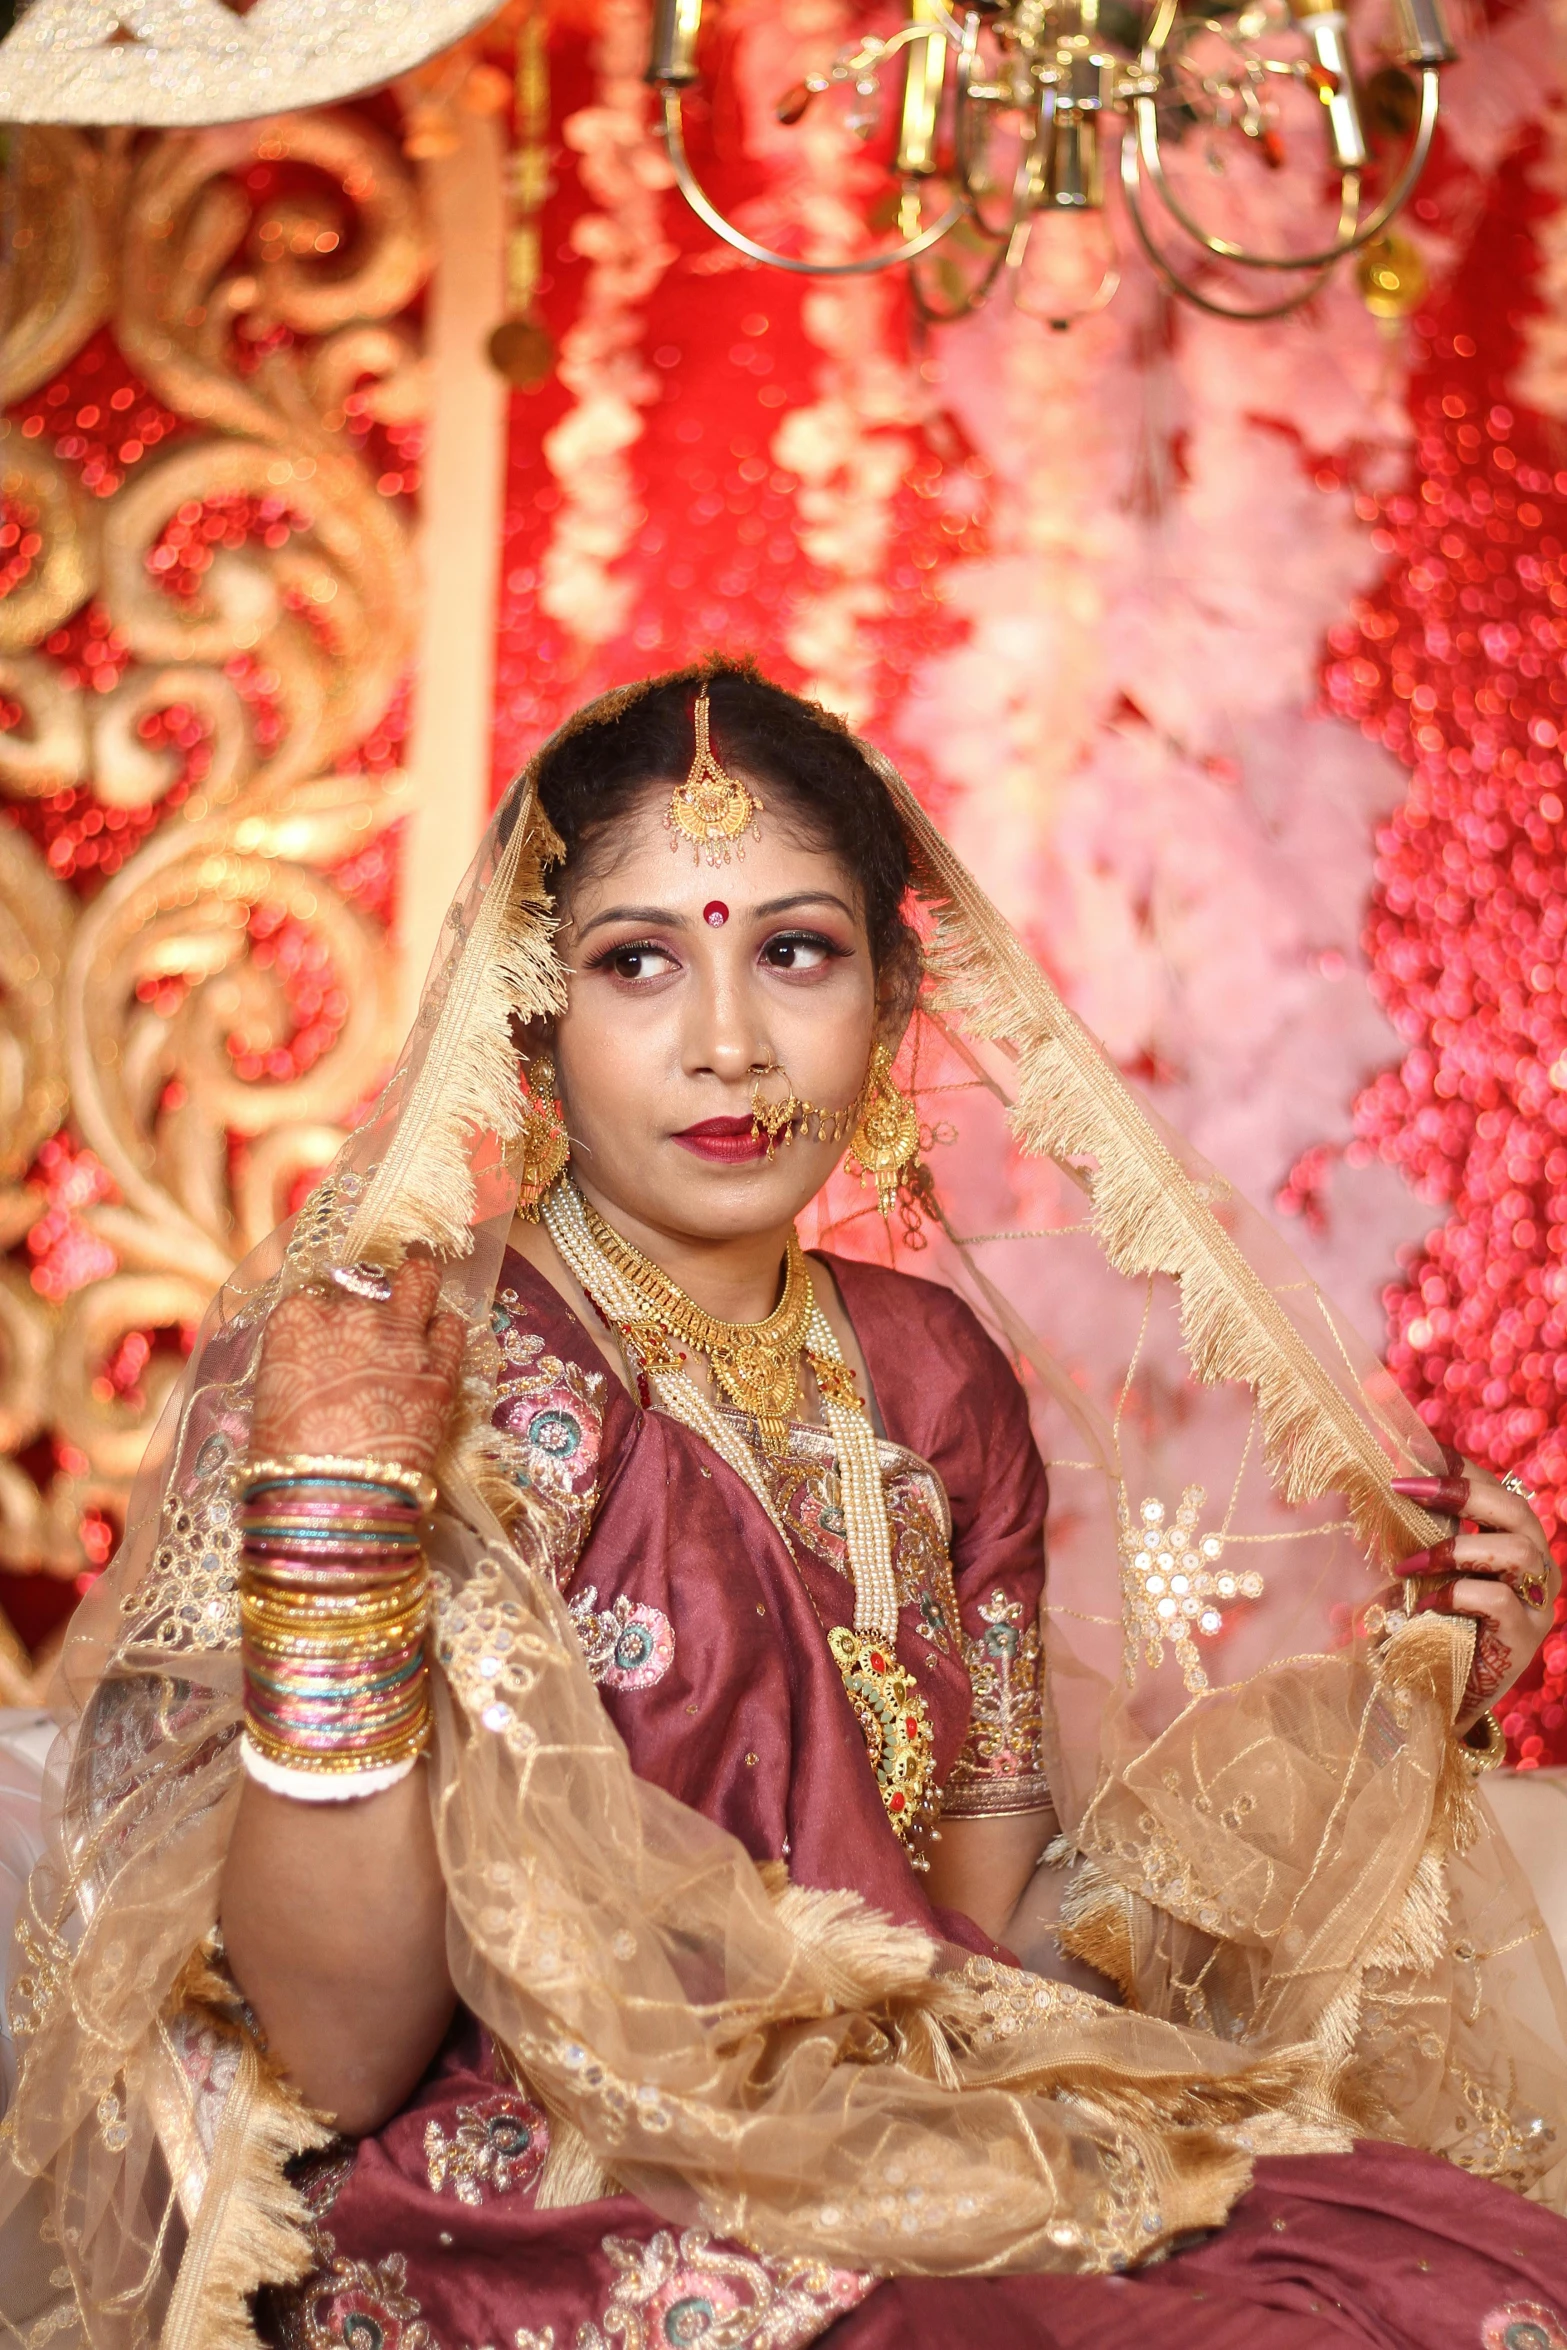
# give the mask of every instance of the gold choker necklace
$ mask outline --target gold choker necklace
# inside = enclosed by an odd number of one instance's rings
[[[583,1201],[583,1212],[593,1241],[647,1305],[649,1317],[660,1339],[682,1339],[706,1359],[719,1386],[733,1404],[756,1419],[764,1446],[776,1458],[786,1450],[788,1423],[797,1409],[801,1360],[814,1301],[809,1273],[796,1234],[789,1234],[783,1295],[771,1314],[760,1322],[728,1322],[708,1314],[674,1282]],[[637,1331],[630,1334],[644,1356],[650,1351]]]

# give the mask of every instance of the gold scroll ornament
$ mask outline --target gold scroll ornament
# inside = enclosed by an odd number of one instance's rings
[[[384,712],[409,658],[417,589],[407,521],[378,489],[349,429],[349,399],[385,423],[419,413],[419,349],[403,319],[430,259],[411,174],[392,142],[357,117],[293,116],[221,130],[163,135],[133,152],[121,137],[42,128],[13,133],[14,238],[0,337],[0,388],[8,405],[27,400],[104,323],[151,393],[200,429],[129,467],[112,497],[91,498],[43,440],[0,425],[0,493],[40,546],[0,605],[0,690],[22,714],[0,741],[0,801],[21,802],[83,785],[105,809],[156,810],[183,772],[183,756],[144,741],[143,721],[176,704],[197,714],[207,741],[205,777],[88,901],[62,887],[25,831],[0,823],[0,1249],[0,1556],[0,1568],[75,1577],[86,1564],[77,1528],[90,1505],[115,1514],[178,1364],[174,1352],[153,1354],[134,1403],[114,1394],[102,1372],[126,1333],[189,1326],[234,1264],[286,1211],[298,1181],[334,1155],[348,1115],[378,1080],[392,1041],[389,955],[382,932],[329,875],[404,808],[398,780],[337,771]],[[19,1245],[48,1203],[24,1178],[42,1143],[66,1121],[111,1177],[115,1195],[78,1211],[118,1260],[116,1269],[51,1305],[29,1283]],[[293,1025],[279,977],[253,957],[249,921],[258,906],[287,916],[321,946],[348,1011],[314,1065],[286,1077],[242,1075],[229,1041],[243,1036],[255,1066]],[[285,544],[218,550],[194,598],[174,597],[147,560],[179,508],[238,497],[282,498],[291,522]],[[93,597],[131,656],[111,693],[81,692],[39,645]],[[263,741],[227,666],[244,654],[270,674],[277,731]],[[278,202],[248,194],[243,176],[258,161],[291,163],[310,194]],[[0,1702],[28,1695],[25,1660],[0,1628]],[[15,1456],[50,1436],[66,1465],[43,1490]],[[239,321],[256,337],[289,330],[248,372],[235,363]]]

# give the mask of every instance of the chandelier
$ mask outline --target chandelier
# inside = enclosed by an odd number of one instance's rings
[[[778,98],[776,117],[790,125],[835,85],[851,89],[850,129],[887,145],[898,240],[845,258],[810,259],[773,250],[722,215],[701,186],[687,154],[682,97],[696,82],[702,0],[657,0],[648,78],[660,94],[663,134],[678,185],[697,216],[747,258],[792,272],[839,278],[906,266],[918,312],[933,323],[967,315],[1008,278],[1018,305],[1060,327],[1108,302],[1120,281],[1116,242],[1104,215],[1117,125],[1120,199],[1132,234],[1167,289],[1212,316],[1274,319],[1306,303],[1336,265],[1354,253],[1368,306],[1390,315],[1412,306],[1424,284],[1417,252],[1389,227],[1419,181],[1437,123],[1439,69],[1455,58],[1439,0],[1393,0],[1390,49],[1364,79],[1351,54],[1345,12],[1334,0],[1253,0],[1207,15],[1179,0],[912,0],[898,29],[863,35]]]

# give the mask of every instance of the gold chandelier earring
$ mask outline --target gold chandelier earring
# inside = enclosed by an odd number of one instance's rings
[[[537,1216],[544,1196],[565,1172],[569,1158],[569,1143],[553,1062],[547,1054],[538,1054],[526,1068],[522,1126],[519,1141],[519,1215],[530,1221]]]
[[[891,1075],[893,1053],[884,1043],[874,1048],[860,1102],[858,1119],[849,1144],[848,1165],[875,1186],[878,1207],[884,1219],[889,1217],[900,1187],[912,1179],[919,1165],[919,1120],[912,1101],[897,1086]]]

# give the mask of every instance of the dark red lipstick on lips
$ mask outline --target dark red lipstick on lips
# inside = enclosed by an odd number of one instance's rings
[[[766,1139],[749,1116],[712,1118],[673,1135],[673,1140],[696,1156],[714,1164],[744,1164],[766,1156]]]

